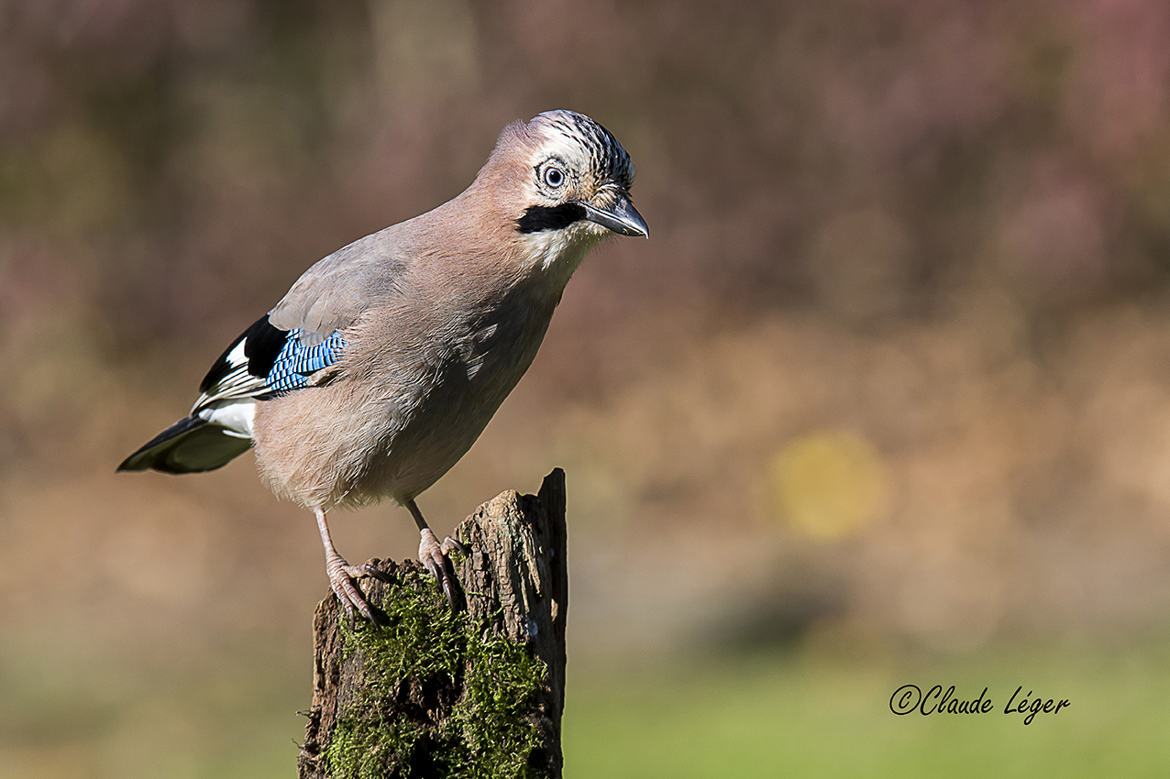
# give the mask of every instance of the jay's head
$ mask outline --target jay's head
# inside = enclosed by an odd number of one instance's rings
[[[630,200],[630,189],[634,176],[634,166],[629,155],[612,133],[589,117],[567,110],[555,110],[539,114],[527,122],[514,122],[503,131],[485,171],[495,168],[508,181],[508,206],[515,216],[514,228],[524,241],[546,248],[588,244],[608,235],[648,236],[648,227]]]

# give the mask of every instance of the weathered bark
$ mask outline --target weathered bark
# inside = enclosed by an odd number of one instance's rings
[[[364,579],[361,583],[371,604],[382,607],[388,627],[341,626],[338,604],[332,594],[319,604],[314,619],[314,690],[305,739],[298,762],[300,779],[348,776],[450,776],[473,772],[477,776],[561,776],[560,722],[563,709],[567,583],[564,473],[558,468],[545,478],[538,496],[505,492],[483,505],[457,528],[455,534],[471,551],[455,568],[466,597],[466,615],[452,617],[437,585],[416,562],[369,561],[395,583]],[[514,741],[524,753],[514,765],[498,749]],[[516,690],[516,705],[500,704],[500,690]],[[407,668],[401,679],[385,669]]]

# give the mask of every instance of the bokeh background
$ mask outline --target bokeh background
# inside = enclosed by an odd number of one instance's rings
[[[209,476],[113,475],[120,459],[186,410],[209,362],[313,261],[359,236],[432,207],[468,184],[505,122],[559,106],[584,111],[613,129],[637,161],[636,202],[652,227],[651,241],[614,240],[593,254],[572,281],[537,361],[471,453],[420,501],[436,528],[447,528],[505,487],[533,491],[554,464],[568,470],[572,588],[566,746],[567,776],[1034,776],[1167,775],[1170,680],[1170,8],[1159,0],[832,0],[822,3],[353,1],[8,0],[0,3],[0,620],[0,777],[289,777],[311,690],[311,609],[327,591],[312,517],[272,498],[255,479],[249,456]],[[351,559],[412,556],[418,538],[405,511],[387,505],[334,519],[338,546]],[[997,711],[984,717],[894,717],[889,695],[908,682],[954,684],[965,698],[988,686]],[[999,712],[1017,685],[1073,704],[1028,726]]]

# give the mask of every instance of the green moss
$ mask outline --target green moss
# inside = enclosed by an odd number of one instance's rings
[[[523,647],[489,631],[463,613],[454,615],[429,578],[411,576],[392,586],[383,606],[387,616],[386,626],[342,623],[343,649],[347,657],[360,652],[366,677],[363,699],[348,703],[340,714],[325,752],[329,776],[339,779],[371,779],[375,777],[436,775],[480,779],[536,776],[528,761],[541,740],[528,715],[548,670]],[[408,716],[394,705],[403,700],[408,688],[428,701],[428,711],[415,711]],[[449,700],[461,689],[458,699]]]
[[[335,725],[331,742],[325,753],[330,777],[351,777],[355,779],[377,779],[393,775],[409,776],[406,772],[416,760],[418,750],[423,746],[424,726],[402,720],[390,722],[378,719],[371,720],[361,714],[350,713],[342,716]]]

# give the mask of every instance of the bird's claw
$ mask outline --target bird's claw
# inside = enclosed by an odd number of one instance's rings
[[[356,577],[366,577],[376,579],[384,583],[391,584],[396,582],[395,578],[374,566],[368,563],[365,563],[357,566],[350,566],[350,568],[356,570]]]
[[[380,624],[381,621],[378,614],[370,605],[356,583],[356,579],[368,577],[386,581],[391,581],[384,573],[366,564],[350,565],[341,558],[337,557],[327,561],[326,568],[332,590],[338,599],[343,610],[352,623],[359,612],[366,620],[373,624]]]
[[[451,551],[457,551],[465,557],[470,554],[470,548],[453,537],[447,536],[442,543],[440,547],[443,554],[449,557]]]
[[[459,610],[461,590],[449,556],[451,551],[456,550],[465,555],[470,551],[466,546],[451,537],[446,537],[441,544],[430,528],[420,531],[421,537],[419,549],[419,560],[437,581],[444,593],[453,611]]]

